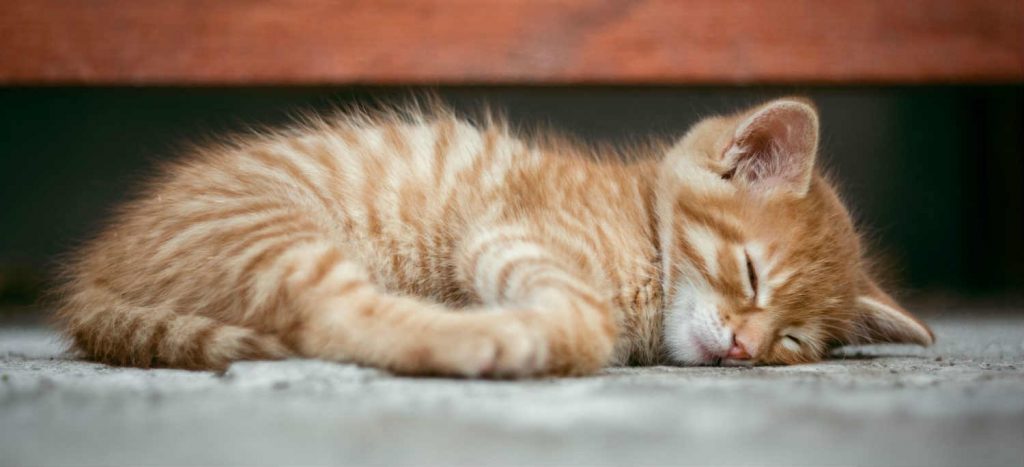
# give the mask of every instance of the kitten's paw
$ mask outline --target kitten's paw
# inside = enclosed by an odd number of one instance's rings
[[[468,329],[461,336],[453,337],[447,342],[445,348],[438,357],[441,372],[469,377],[523,377],[537,375],[545,369],[548,357],[548,351],[546,342],[542,335],[517,320],[505,319],[500,323]]]
[[[548,350],[545,339],[539,334],[520,322],[513,325],[503,326],[497,330],[497,335],[491,337],[494,350],[492,363],[483,369],[482,375],[494,377],[518,377],[536,375],[545,369],[548,357]]]

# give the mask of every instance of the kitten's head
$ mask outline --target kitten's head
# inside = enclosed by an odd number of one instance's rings
[[[935,339],[928,327],[899,306],[877,286],[866,269],[857,235],[849,215],[830,185],[815,168],[818,139],[818,115],[811,102],[799,99],[780,99],[732,116],[705,119],[693,127],[667,154],[659,175],[658,210],[666,295],[665,340],[669,355],[679,363],[713,363],[725,359],[748,360],[757,363],[794,363],[821,360],[831,348],[842,345],[889,342],[928,345]]]

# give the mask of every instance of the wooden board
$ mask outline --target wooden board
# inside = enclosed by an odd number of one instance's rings
[[[1024,0],[528,0],[264,0],[3,0],[0,4],[0,85],[66,84],[113,85],[192,84],[521,84],[865,83],[1024,82]]]

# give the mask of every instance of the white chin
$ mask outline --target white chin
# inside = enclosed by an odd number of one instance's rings
[[[683,365],[700,365],[720,362],[727,352],[731,343],[731,332],[719,321],[717,311],[711,301],[694,300],[694,295],[680,294],[666,311],[664,319],[664,341],[670,357],[675,363]]]
[[[669,352],[672,359],[675,363],[682,365],[704,365],[716,363],[720,359],[704,350],[701,346],[695,343],[684,342],[685,336],[677,341],[669,345]]]

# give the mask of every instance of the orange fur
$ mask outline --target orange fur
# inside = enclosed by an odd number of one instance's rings
[[[478,376],[516,376],[590,373],[608,364],[705,363],[721,359],[737,341],[759,362],[797,362],[821,359],[830,345],[873,341],[931,342],[930,332],[880,291],[864,273],[856,233],[830,185],[812,169],[817,140],[817,115],[807,102],[789,99],[772,102],[739,115],[705,120],[672,147],[653,146],[616,159],[581,145],[553,139],[522,139],[491,119],[475,126],[444,111],[350,115],[206,148],[167,168],[139,199],[125,205],[104,232],[83,248],[68,268],[59,313],[66,333],[87,358],[122,365],[218,369],[236,360],[305,357],[354,362],[403,373]],[[756,278],[746,268],[740,252],[760,269]],[[787,335],[799,338],[799,345],[778,343]],[[760,298],[748,281],[764,284]]]

